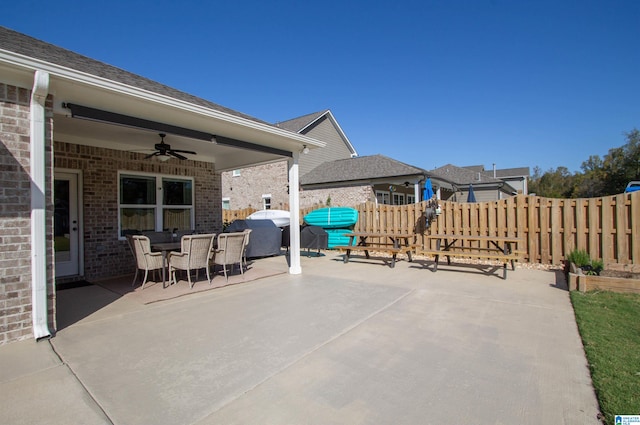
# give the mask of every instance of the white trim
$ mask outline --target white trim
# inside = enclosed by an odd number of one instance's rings
[[[298,133],[303,133],[306,129],[319,120],[323,116],[327,115],[337,129],[340,135],[346,143],[347,147],[351,152],[350,156],[353,158],[358,156],[358,154],[354,147],[342,129],[330,110],[326,110],[325,112],[321,114],[313,120],[306,124],[303,128],[298,131]]]
[[[192,192],[191,206],[172,206],[170,208],[190,210],[190,219],[192,228],[195,228],[195,181],[194,177],[173,175],[157,173],[141,172],[125,170],[119,170],[117,174],[117,197],[118,235],[118,240],[125,240],[125,237],[120,236],[122,223],[121,222],[121,209],[124,205],[120,203],[121,198],[120,185],[122,176],[141,177],[155,178],[156,202],[152,207],[150,204],[137,205],[154,210],[154,219],[155,231],[162,230],[163,212],[166,206],[164,203],[164,193],[160,190],[164,179],[170,180],[185,181],[191,182]],[[124,209],[129,207],[133,204],[125,204]],[[162,192],[159,196],[157,192]]]
[[[83,219],[84,215],[83,208],[84,203],[83,200],[83,172],[79,169],[55,168],[53,171],[53,181],[56,177],[56,173],[63,173],[76,175],[77,185],[76,187],[77,191],[76,198],[77,196],[77,206],[76,210],[78,215],[77,219],[78,239],[78,276],[84,276],[84,223]]]
[[[30,104],[30,134],[31,206],[31,243],[32,301],[32,322],[34,338],[40,339],[51,335],[48,325],[47,282],[47,254],[46,211],[46,163],[45,158],[46,150],[46,111],[45,104],[49,88],[49,74],[39,70],[35,72]]]
[[[299,175],[298,173],[300,152],[293,152],[293,157],[288,160],[289,172],[289,180],[290,226],[290,246],[289,253],[290,257],[289,261],[290,265],[289,270],[290,274],[302,274],[300,255],[300,213],[299,190]]]

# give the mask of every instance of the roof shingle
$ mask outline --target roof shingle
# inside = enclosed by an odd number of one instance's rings
[[[89,74],[176,99],[268,125],[273,125],[256,118],[170,87],[152,80],[65,49],[12,30],[0,25],[0,49],[20,54],[29,57]]]
[[[301,184],[305,185],[327,183],[368,180],[425,174],[425,170],[401,162],[382,155],[372,155],[339,160],[327,162],[320,165],[301,177]]]

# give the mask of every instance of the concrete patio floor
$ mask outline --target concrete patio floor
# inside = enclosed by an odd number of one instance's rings
[[[485,266],[440,266],[436,274],[424,268],[422,261],[399,261],[393,270],[379,260],[355,259],[344,265],[340,255],[327,250],[325,257],[302,257],[303,275],[280,275],[145,305],[93,285],[58,292],[60,330],[53,339],[38,342],[24,341],[0,347],[0,423],[23,424],[263,424],[599,424],[597,404],[567,290],[560,272],[516,268],[503,281],[500,270]],[[286,270],[286,260],[283,256],[256,260]]]

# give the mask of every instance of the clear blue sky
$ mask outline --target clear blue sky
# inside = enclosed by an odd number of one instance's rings
[[[640,126],[640,0],[519,1],[515,0],[321,1],[169,1],[115,0],[104,2],[19,0],[0,4],[0,24],[270,122],[281,121],[330,108],[360,155],[382,154],[429,170],[448,163],[503,168],[539,166],[543,171],[561,166],[575,172],[590,155],[604,156],[610,148],[625,145],[624,133]]]

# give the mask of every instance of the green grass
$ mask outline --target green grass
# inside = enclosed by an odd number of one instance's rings
[[[614,425],[614,415],[619,414],[636,415],[640,414],[640,294],[624,294],[597,291],[584,293],[573,291],[571,297],[578,325],[589,364],[593,382],[606,425]]]

